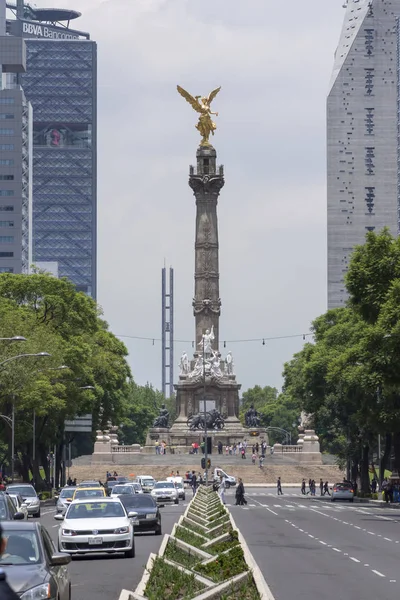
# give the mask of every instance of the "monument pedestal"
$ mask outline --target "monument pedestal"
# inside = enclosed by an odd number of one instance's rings
[[[320,450],[319,438],[315,433],[315,431],[310,429],[311,430],[305,430],[303,440],[302,446],[302,450],[298,456],[300,463],[317,464],[322,464],[322,456]]]
[[[169,433],[170,429],[162,427],[153,427],[149,429],[147,434],[145,446],[143,448],[143,452],[147,453],[151,453],[155,454],[156,442],[164,442],[170,449],[170,438]]]

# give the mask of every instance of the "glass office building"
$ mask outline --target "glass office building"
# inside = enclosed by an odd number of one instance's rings
[[[96,43],[88,39],[88,34],[55,25],[67,11],[52,9],[34,9],[38,20],[20,19],[8,22],[8,30],[13,35],[21,35],[25,38],[27,51],[27,69],[20,81],[26,97],[33,107],[33,262],[38,264],[57,263],[58,276],[70,279],[78,289],[96,298],[96,206],[97,202],[96,185],[97,55]],[[47,19],[50,23],[44,24],[42,19]]]

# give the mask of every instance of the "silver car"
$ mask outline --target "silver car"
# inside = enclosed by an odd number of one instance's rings
[[[56,510],[57,514],[65,514],[67,508],[72,501],[76,487],[72,486],[69,486],[62,489],[58,498],[56,506]]]
[[[354,489],[351,483],[347,482],[342,482],[334,484],[332,492],[331,501],[333,502],[336,500],[347,500],[350,502],[354,502]]]
[[[26,504],[24,502],[22,497],[18,494],[12,494],[10,493],[8,494],[12,501],[18,513],[19,512],[20,512],[24,514],[24,519],[27,520],[28,518],[28,512]]]
[[[151,496],[155,499],[158,505],[164,505],[167,503],[172,503],[179,504],[179,496],[178,491],[173,482],[165,481],[157,482],[151,492]]]
[[[9,495],[13,495],[18,494],[22,497],[28,511],[28,515],[32,515],[34,517],[40,517],[40,500],[33,486],[29,484],[9,484],[6,490]]]

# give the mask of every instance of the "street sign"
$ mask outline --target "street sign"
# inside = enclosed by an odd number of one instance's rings
[[[64,432],[77,433],[82,432],[87,433],[91,433],[93,425],[92,420],[92,414],[87,414],[76,418],[72,420],[66,420],[64,423]]]

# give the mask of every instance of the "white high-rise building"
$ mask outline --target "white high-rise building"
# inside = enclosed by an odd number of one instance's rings
[[[328,199],[328,309],[343,306],[347,296],[344,284],[344,277],[348,267],[352,250],[356,245],[364,244],[367,231],[381,231],[386,225],[395,236],[398,232],[398,124],[398,64],[399,42],[398,19],[400,15],[400,0],[346,0],[345,5],[345,18],[335,57],[327,104],[327,177]]]

